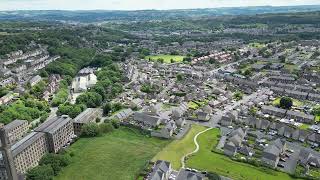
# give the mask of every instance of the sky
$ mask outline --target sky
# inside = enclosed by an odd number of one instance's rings
[[[234,7],[253,6],[262,6],[269,5],[273,6],[304,5],[320,5],[320,0],[0,0],[0,10],[99,10],[132,10],[153,9],[157,9],[161,10],[166,9],[179,9],[202,8]]]

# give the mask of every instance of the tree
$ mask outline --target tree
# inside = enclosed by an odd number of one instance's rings
[[[232,96],[234,96],[234,100],[235,99],[238,101],[242,99],[243,98],[243,94],[241,92],[237,92]]]
[[[67,166],[71,163],[71,159],[70,155],[65,153],[66,154],[57,154],[49,153],[42,157],[39,163],[40,166],[45,165],[50,165],[52,168],[54,172],[54,175],[58,175],[62,168]]]
[[[251,76],[252,74],[252,70],[250,69],[246,69],[244,72],[244,76]]]
[[[103,107],[103,111],[104,115],[109,115],[110,111],[111,113],[112,107],[110,103],[106,103]]]
[[[293,103],[292,99],[289,97],[282,97],[280,100],[280,107],[286,109],[290,109],[292,107]]]
[[[81,135],[85,137],[95,137],[101,135],[101,130],[98,125],[99,124],[93,123],[90,123],[86,124],[83,126],[81,131]]]
[[[281,55],[280,54],[279,59],[281,63],[285,63],[286,61],[286,56],[285,55]]]
[[[184,77],[183,76],[182,74],[177,74],[176,79],[177,77],[177,81],[182,81]]]
[[[192,61],[191,57],[184,57],[183,60],[183,62],[191,62]]]
[[[81,94],[81,95],[77,97],[76,102],[78,104],[84,104],[88,107],[91,108],[95,108],[101,105],[102,101],[102,96],[99,94],[95,92],[87,92],[83,94]]]
[[[28,180],[52,180],[54,175],[54,171],[51,165],[44,165],[42,166],[38,166],[27,171],[26,178]]]

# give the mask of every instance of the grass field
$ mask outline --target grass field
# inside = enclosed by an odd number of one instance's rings
[[[307,130],[310,126],[311,125],[305,124],[301,124],[303,125],[299,126],[299,129]]]
[[[189,131],[182,140],[175,140],[173,141],[168,145],[160,152],[153,158],[153,161],[160,160],[166,160],[171,162],[173,167],[175,170],[179,170],[181,166],[181,162],[180,161],[183,156],[188,153],[194,150],[195,146],[193,140],[194,137],[197,133],[202,131],[206,129],[207,128],[202,126],[196,125],[192,125],[192,126]]]
[[[182,62],[184,57],[185,56],[173,55],[152,55],[150,56],[146,56],[145,59],[148,60],[157,61],[159,59],[163,59],[164,61],[164,63],[171,63],[171,59],[173,59],[174,62]]]
[[[189,167],[201,170],[205,170],[209,172],[215,172],[221,175],[229,177],[234,179],[241,180],[270,180],[274,179],[281,180],[288,180],[293,179],[289,175],[269,169],[265,170],[248,164],[237,162],[232,160],[226,156],[217,153],[211,152],[212,148],[216,146],[218,142],[218,136],[221,130],[217,129],[213,129],[203,134],[198,137],[198,141],[200,146],[200,150],[194,155],[190,157],[187,161],[187,167]]]
[[[158,152],[170,142],[170,141],[147,137],[134,130],[126,128],[122,128],[109,134],[95,138],[82,138],[70,147],[70,151],[74,153],[71,164],[61,171],[61,172],[54,180],[98,180],[113,179],[130,180],[134,179],[144,167],[147,161],[151,159]]]

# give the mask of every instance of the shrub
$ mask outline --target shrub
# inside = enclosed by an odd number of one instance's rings
[[[120,122],[118,120],[114,119],[112,119],[111,121],[111,125],[112,124],[114,128],[118,129],[120,126]]]
[[[113,131],[114,130],[114,126],[110,123],[102,123],[99,127],[101,132],[104,133],[108,133]]]
[[[87,123],[89,124],[85,124],[82,128],[81,133],[82,136],[87,137],[95,137],[101,135],[101,130],[97,124],[95,123]]]
[[[52,180],[54,175],[54,171],[51,165],[44,165],[42,166],[38,166],[27,171],[26,178],[28,180]]]

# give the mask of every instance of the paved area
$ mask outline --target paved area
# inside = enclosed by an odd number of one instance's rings
[[[174,139],[180,139],[184,137],[186,133],[190,130],[190,124],[186,124],[180,132],[175,136],[174,135]]]
[[[295,171],[297,165],[297,161],[298,161],[300,151],[295,151],[294,154],[293,152],[291,156],[290,154],[290,157],[286,160],[287,161],[283,163],[284,165],[284,166],[283,170],[288,173],[293,174]]]
[[[216,149],[221,150],[223,150],[224,145],[227,138],[226,136],[222,136],[219,141],[218,145],[217,145]]]

